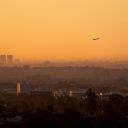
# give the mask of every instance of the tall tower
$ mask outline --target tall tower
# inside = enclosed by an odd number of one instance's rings
[[[30,82],[28,82],[26,83],[27,89],[27,94],[30,95],[31,93],[31,89]]]
[[[13,64],[13,55],[7,55],[7,63],[8,65]]]
[[[16,87],[17,92],[17,96],[19,96],[21,92],[21,85],[18,81],[17,85],[17,89]]]
[[[0,64],[6,64],[6,55],[0,55]]]
[[[17,85],[17,89],[16,87],[17,92],[17,96],[19,96],[19,94],[23,94],[21,95],[25,94],[30,95],[31,93],[31,87],[29,82],[21,81],[23,82],[18,82]]]

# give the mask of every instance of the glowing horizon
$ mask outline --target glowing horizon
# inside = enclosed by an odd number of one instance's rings
[[[28,60],[35,60],[33,59],[42,60],[74,60],[94,60],[98,59],[109,60],[124,60],[124,59],[128,60],[128,35],[127,37],[128,29],[128,0],[106,0],[68,0],[49,0],[45,1],[39,0],[5,0],[0,2],[0,14],[1,18],[0,25],[0,54],[13,54],[17,58]],[[96,38],[100,36],[100,40],[94,41],[93,38]]]

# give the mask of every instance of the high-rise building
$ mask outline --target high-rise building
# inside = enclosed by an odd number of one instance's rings
[[[13,55],[7,55],[7,64],[13,64]]]
[[[17,96],[19,96],[21,92],[21,85],[18,81],[17,85],[17,89],[16,87],[17,92]]]
[[[0,64],[6,64],[6,55],[0,55]]]
[[[17,85],[17,89],[16,87],[17,92],[17,96],[19,96],[21,94],[26,94],[30,95],[31,91],[30,83],[29,82],[21,81],[23,82],[18,82]]]

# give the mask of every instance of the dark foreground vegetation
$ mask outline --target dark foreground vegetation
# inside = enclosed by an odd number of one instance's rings
[[[68,96],[56,98],[51,95],[47,94],[39,93],[34,93],[30,95],[32,96],[24,95],[18,96],[18,97],[14,94],[0,94],[0,128],[54,128],[128,128],[128,97],[126,96],[124,97],[120,95],[110,95],[108,100],[102,98],[102,97],[98,96],[93,92],[89,89],[86,94],[85,94],[83,98],[78,98],[68,97]]]

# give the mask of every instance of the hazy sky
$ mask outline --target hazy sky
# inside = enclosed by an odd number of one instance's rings
[[[5,54],[14,54],[17,58],[34,59],[61,60],[75,60],[98,59],[128,59],[128,0],[1,0],[0,3],[0,53]],[[100,37],[102,39],[95,41],[91,39],[96,37]]]

